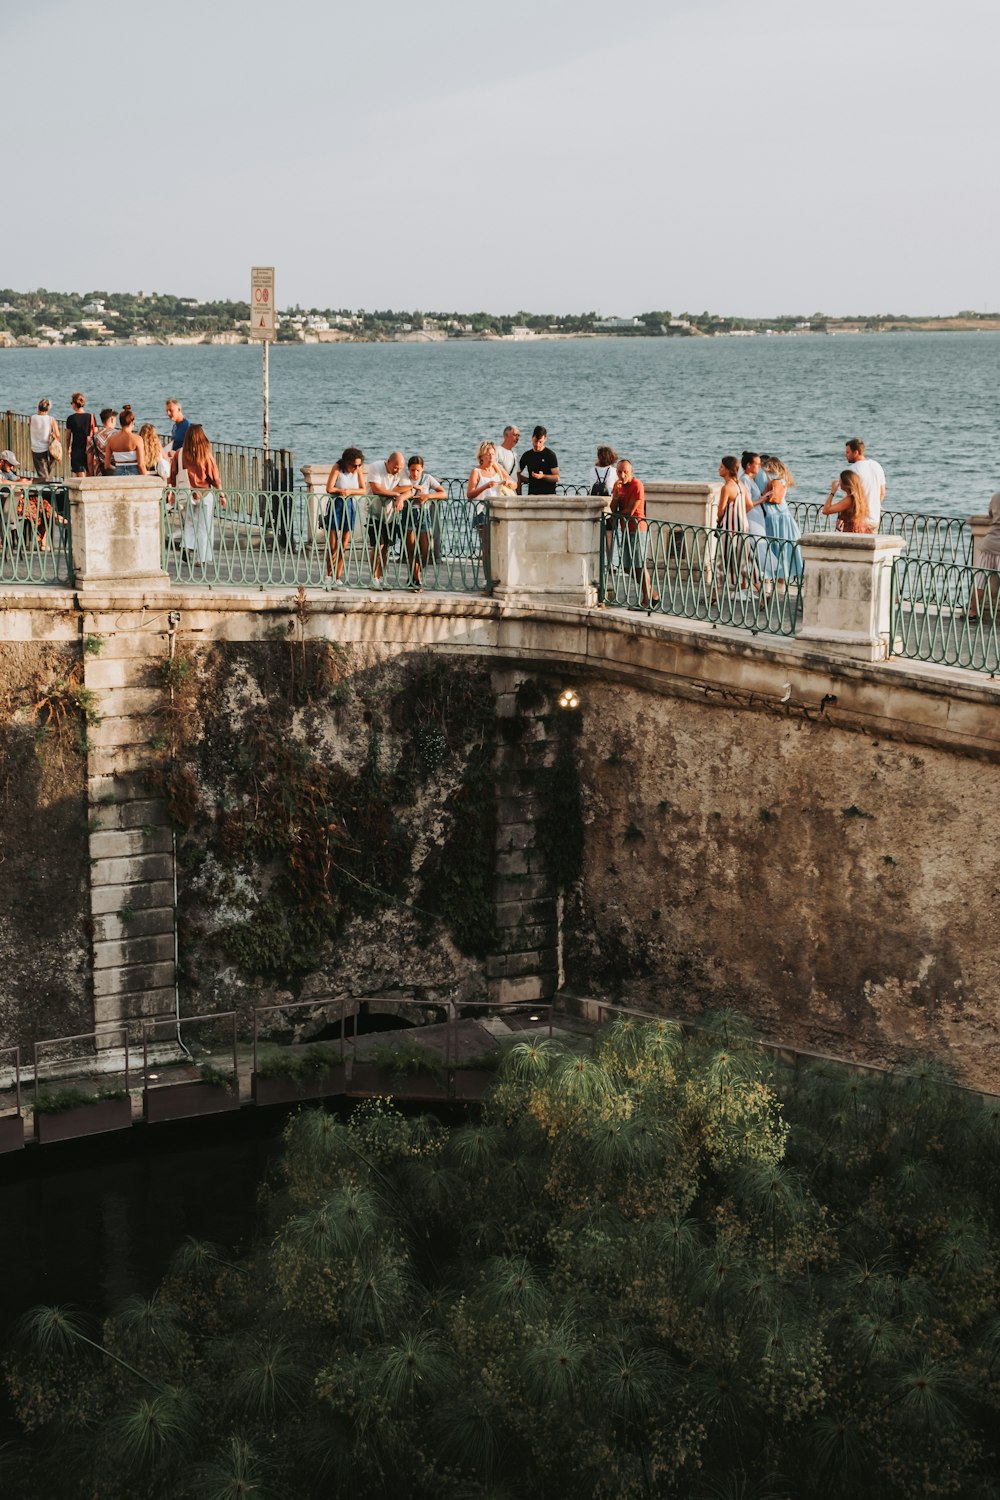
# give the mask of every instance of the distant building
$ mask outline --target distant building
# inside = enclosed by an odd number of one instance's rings
[[[84,314],[104,314],[105,308],[103,301],[94,301],[84,305],[83,310]]]
[[[638,317],[626,318],[614,316],[597,320],[593,324],[594,328],[613,329],[632,328],[642,326]]]

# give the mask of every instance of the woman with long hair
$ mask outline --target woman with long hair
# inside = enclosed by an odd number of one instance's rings
[[[204,565],[212,562],[214,538],[214,505],[216,493],[222,508],[226,507],[226,498],[221,489],[221,478],[211,445],[201,424],[191,424],[186,433],[181,451],[172,454],[169,482],[180,490],[189,488],[190,494],[184,509],[183,546],[188,557]]]
[[[140,428],[139,438],[143,451],[147,473],[155,474],[164,479],[168,479],[170,472],[170,462],[163,450],[159,435],[154,425],[148,422]]]
[[[838,483],[834,482],[820,513],[838,516],[837,530],[845,533],[864,534],[876,534],[878,527],[870,516],[867,499],[858,474],[846,468],[839,476],[839,486],[845,497],[837,502],[834,498],[838,489]]]
[[[334,587],[344,587],[343,573],[356,519],[355,502],[365,494],[365,485],[363,472],[364,454],[358,447],[348,447],[343,452],[339,461],[332,466],[325,491],[333,498],[328,500],[322,525],[328,530],[328,553],[326,571],[328,578],[335,574]]]
[[[105,463],[107,472],[116,477],[144,475],[147,471],[143,444],[134,430],[135,415],[130,405],[126,403],[119,413],[120,430],[109,438],[105,450]]]
[[[513,480],[498,460],[496,445],[491,441],[487,440],[480,443],[476,456],[476,462],[471,470],[467,483],[467,496],[474,507],[475,520],[484,556],[486,548],[486,510],[485,501],[499,496],[503,493],[513,493]]]
[[[755,571],[755,543],[750,538],[748,520],[748,491],[740,476],[740,461],[735,455],[726,455],[721,458],[718,474],[723,481],[717,506],[716,528],[721,534],[718,556],[717,583],[718,588],[729,587],[742,591]]]
[[[804,566],[799,542],[801,531],[787,504],[788,491],[796,486],[795,478],[785,464],[775,455],[762,455],[761,467],[766,480],[761,494],[766,530],[769,542],[765,566],[765,579],[769,582],[802,581]]]

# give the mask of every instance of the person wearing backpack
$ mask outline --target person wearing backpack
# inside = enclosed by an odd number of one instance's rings
[[[590,470],[587,480],[588,490],[591,495],[610,498],[617,478],[616,467],[618,455],[610,446],[598,446],[596,463]]]
[[[618,454],[610,446],[602,445],[597,448],[597,459],[587,478],[588,491],[590,495],[602,497],[604,501],[603,509],[607,562],[609,566],[613,565],[615,548],[615,525],[611,518],[611,495],[617,478],[616,465],[618,461]]]

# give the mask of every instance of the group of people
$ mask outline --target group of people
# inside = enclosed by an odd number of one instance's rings
[[[74,476],[119,477],[155,474],[176,488],[191,492],[184,514],[183,549],[190,560],[206,564],[213,556],[215,499],[224,509],[226,501],[216,460],[203,426],[186,419],[179,398],[168,397],[164,408],[172,430],[165,446],[155,426],[148,422],[135,431],[136,416],[130,404],[101,409],[98,420],[88,409],[84,393],[78,391],[71,396],[71,411],[65,423],[65,441],[69,456],[69,466]],[[67,519],[47,495],[29,487],[31,476],[21,474],[14,451],[6,450],[0,455],[0,485],[16,487],[16,518],[35,531],[41,551],[46,549],[52,526]],[[42,397],[28,425],[34,477],[43,484],[51,483],[56,466],[63,458],[63,431],[51,412],[51,400]]]

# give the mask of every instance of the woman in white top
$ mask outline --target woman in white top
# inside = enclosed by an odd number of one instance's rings
[[[47,398],[39,400],[37,413],[30,418],[30,440],[34,470],[39,480],[47,483],[52,479],[56,460],[48,448],[52,439],[60,437],[60,429],[54,418],[50,414],[51,401]]]
[[[363,473],[364,453],[356,447],[350,447],[343,452],[340,460],[331,469],[326,488],[331,498],[328,502],[323,524],[328,531],[327,577],[333,576],[335,570],[334,587],[345,587],[343,576],[347,552],[350,545],[356,518],[355,501],[365,493]]]
[[[476,523],[484,556],[486,543],[486,512],[485,501],[497,497],[504,492],[513,493],[513,480],[498,461],[496,445],[488,440],[480,443],[477,452],[476,465],[471,469],[467,485],[467,497],[474,505]]]
[[[588,493],[595,495],[611,497],[617,478],[618,455],[611,447],[602,445],[597,448],[596,462],[589,472],[586,480]],[[605,508],[610,510],[610,504]]]

